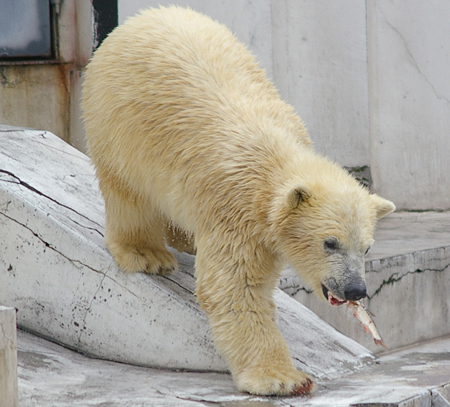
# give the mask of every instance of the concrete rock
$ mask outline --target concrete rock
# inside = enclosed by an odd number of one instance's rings
[[[19,326],[93,356],[137,364],[181,368],[223,370],[227,368],[215,350],[206,321],[189,290],[167,280],[164,285],[160,279],[141,274],[127,275],[118,269],[104,246],[103,239],[103,203],[96,185],[94,173],[88,158],[52,134],[44,131],[7,130],[0,132],[0,176],[0,245],[4,248],[0,263],[0,299],[17,308]]]
[[[179,372],[138,367],[98,360],[93,360],[24,332],[18,331],[19,385],[19,399],[21,407],[37,407],[46,406],[59,407],[90,406],[129,407],[172,406],[200,407],[211,406],[234,407],[388,407],[446,407],[450,405],[449,383],[450,371],[450,337],[381,357],[378,365],[374,364],[364,371],[342,376],[333,380],[319,381],[317,391],[310,397],[279,398],[275,397],[259,397],[237,392],[230,375],[210,372]]]
[[[18,407],[18,392],[17,369],[17,347],[16,324],[16,314],[14,308],[5,307],[0,305],[0,407]]]

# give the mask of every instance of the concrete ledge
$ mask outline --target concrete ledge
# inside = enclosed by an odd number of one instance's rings
[[[103,203],[88,158],[49,132],[7,128],[0,131],[0,245],[4,252],[0,259],[0,297],[18,309],[19,326],[72,348],[96,357],[140,365],[181,369],[226,371],[226,366],[214,347],[206,319],[196,303],[194,295],[193,256],[176,254],[182,269],[168,278],[141,274],[127,275],[116,267],[103,242]],[[274,294],[279,310],[279,325],[287,341],[297,365],[317,378],[331,377],[359,369],[374,360],[373,355],[357,343],[345,337],[289,296],[279,290]]]
[[[311,397],[265,398],[237,392],[230,375],[217,373],[181,372],[144,368],[91,359],[20,331],[18,336],[19,362],[19,390],[21,407],[62,406],[78,407],[97,406],[119,407],[130,406],[151,407],[155,406],[200,407],[211,406],[234,407],[415,407],[450,407],[450,337],[380,357],[380,362],[360,372],[341,376],[331,381],[319,381],[317,390]]]
[[[399,212],[390,215],[379,222],[375,235],[376,242],[366,262],[366,275],[369,299],[365,302],[375,316],[375,322],[390,350],[450,334],[450,212],[431,212],[421,213]],[[355,340],[374,352],[380,352],[383,348],[376,347],[370,337],[345,307],[331,307],[326,303],[317,299],[303,284],[292,270],[286,270],[280,284],[282,289],[314,312],[341,332]]]
[[[15,309],[3,306],[0,305],[0,407],[18,407],[18,391],[17,368],[17,350],[16,327],[16,313]]]

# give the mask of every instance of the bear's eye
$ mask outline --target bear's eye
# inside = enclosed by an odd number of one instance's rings
[[[365,254],[366,256],[369,252],[371,248],[370,246],[366,249]]]
[[[335,237],[328,237],[324,242],[324,248],[328,251],[333,252],[339,249],[339,240]]]

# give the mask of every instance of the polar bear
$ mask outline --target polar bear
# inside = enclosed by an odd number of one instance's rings
[[[95,53],[86,70],[82,102],[89,152],[95,166],[106,208],[106,244],[117,264],[125,271],[165,274],[177,269],[176,259],[166,248],[167,243],[181,250],[195,250],[196,295],[209,320],[216,346],[227,362],[239,390],[259,395],[302,395],[313,390],[313,381],[308,375],[294,368],[287,346],[277,327],[273,292],[283,267],[288,261],[319,296],[351,300],[365,297],[364,256],[372,244],[375,221],[395,210],[394,204],[366,190],[339,166],[314,152],[302,121],[280,97],[250,52],[223,26],[207,17],[188,9],[170,7],[143,11],[112,32]]]

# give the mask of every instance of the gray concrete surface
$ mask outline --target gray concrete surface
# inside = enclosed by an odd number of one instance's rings
[[[289,407],[305,406],[316,407],[398,407],[450,407],[450,337],[430,342],[382,356],[378,362],[362,372],[342,376],[333,380],[318,382],[316,391],[312,396],[303,398],[263,398],[237,392],[229,375],[222,373],[198,373],[145,368],[92,359],[49,342],[25,332],[18,331],[19,387],[20,407],[82,407],[134,407],[179,406],[268,407],[272,406]]]

